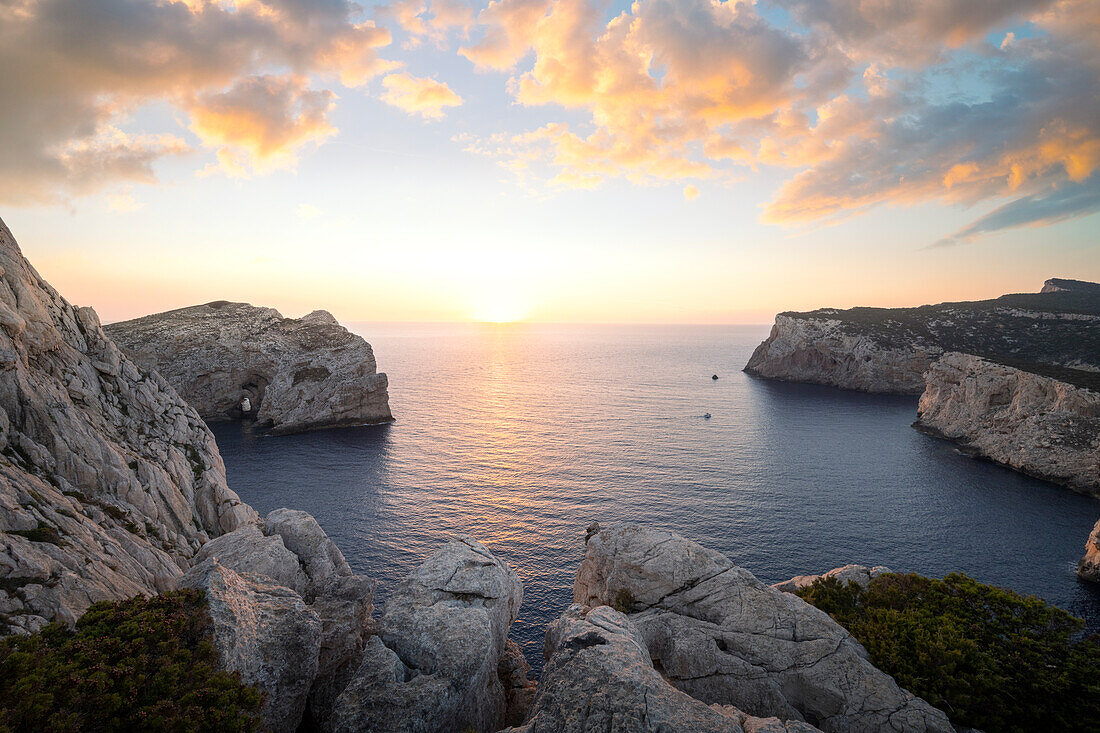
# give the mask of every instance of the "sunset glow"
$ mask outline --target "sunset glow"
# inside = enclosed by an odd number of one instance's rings
[[[1049,275],[1100,279],[1096,213],[1100,204],[1100,13],[1090,0],[866,4],[852,0],[642,0],[607,4],[588,0],[404,0],[363,6],[343,0],[123,0],[26,0],[0,12],[0,63],[12,72],[0,86],[0,209],[27,251],[56,285],[112,320],[212,299],[248,300],[300,314],[324,305],[345,320],[457,320],[767,322],[777,310],[818,306],[905,305],[1033,290]]]

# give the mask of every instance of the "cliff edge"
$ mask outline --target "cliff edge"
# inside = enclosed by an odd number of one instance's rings
[[[764,378],[822,384],[860,391],[920,395],[924,388],[923,374],[942,353],[957,351],[1021,362],[1051,365],[1100,372],[1100,285],[1086,282],[1048,279],[1041,293],[1006,295],[993,300],[937,304],[910,308],[880,308],[824,309],[808,312],[779,313],[769,336],[753,353],[744,371]]]

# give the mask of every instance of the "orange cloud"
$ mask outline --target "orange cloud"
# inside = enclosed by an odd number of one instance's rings
[[[310,90],[306,78],[295,76],[256,76],[242,79],[226,91],[202,95],[188,106],[192,130],[206,146],[216,149],[220,167],[228,175],[240,177],[251,172],[264,172],[294,166],[301,148],[318,143],[337,132],[326,120],[336,100],[335,94],[327,90]]]
[[[390,74],[383,78],[384,91],[380,98],[387,103],[400,108],[411,114],[418,114],[427,119],[437,119],[443,117],[445,107],[461,106],[463,99],[444,83],[428,78],[417,77],[407,74]]]
[[[218,156],[246,166],[259,159],[275,160],[271,125],[258,141],[243,132],[232,132],[228,111],[203,110],[206,101],[254,76],[294,74],[359,86],[395,65],[379,57],[378,50],[390,42],[389,31],[361,18],[361,8],[348,0],[291,3],[284,0],[190,0],[183,2],[139,0],[25,0],[0,4],[0,107],[0,153],[7,182],[0,182],[0,204],[51,203],[119,184],[155,182],[154,162],[187,148],[181,140],[130,133],[125,141],[115,133],[129,125],[135,111],[156,101],[194,112],[201,140],[215,146]],[[321,140],[324,126],[305,124],[286,139],[291,148],[296,135]],[[240,141],[225,145],[226,135]],[[298,99],[309,108],[308,98]]]

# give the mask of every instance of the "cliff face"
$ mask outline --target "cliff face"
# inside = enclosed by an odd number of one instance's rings
[[[841,321],[829,318],[801,318],[779,314],[769,337],[756,349],[745,368],[747,372],[762,377],[787,381],[809,382],[868,392],[919,394],[923,387],[923,373],[941,351],[934,344],[916,343],[906,346],[886,346],[870,335],[849,332]]]
[[[997,359],[1100,371],[1100,286],[1078,281],[1049,280],[1041,293],[1007,295],[995,300],[953,303],[898,309],[856,308],[847,310],[825,309],[802,313],[789,312],[778,315],[769,338],[757,348],[745,368],[747,372],[767,378],[824,384],[863,391],[920,394],[924,388],[923,373],[942,352],[957,351],[993,356]]]
[[[8,228],[0,221],[0,502],[0,618],[6,623],[0,632],[27,633],[55,620],[71,622],[95,601],[149,594],[171,587],[201,544],[254,518],[256,513],[227,488],[223,464],[213,437],[197,413],[158,375],[142,371],[106,337],[93,310],[73,307],[47,284],[22,256]]]
[[[1059,380],[996,363],[967,354],[951,353],[934,363],[926,376],[926,388],[919,402],[917,426],[959,442],[977,454],[1020,471],[1068,486],[1080,492],[1100,496],[1100,394]]]
[[[315,311],[300,319],[287,319],[274,309],[221,301],[148,316],[106,326],[106,333],[143,368],[158,371],[205,420],[252,418],[278,435],[320,428],[369,424],[390,421],[386,375],[377,372],[372,348],[364,339],[346,330],[326,311]]]
[[[1078,575],[1083,579],[1100,583],[1100,521],[1098,521],[1086,542],[1085,554],[1078,563]]]

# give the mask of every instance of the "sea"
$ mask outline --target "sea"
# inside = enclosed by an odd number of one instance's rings
[[[233,490],[262,513],[284,506],[313,513],[356,570],[377,580],[376,608],[404,577],[452,535],[470,534],[515,568],[525,587],[520,615],[511,632],[537,673],[542,668],[545,627],[572,602],[572,587],[589,523],[631,522],[674,531],[726,555],[767,584],[856,562],[939,577],[954,571],[1045,600],[1086,619],[1089,629],[1100,632],[1100,588],[1077,580],[1074,570],[1092,526],[1100,516],[1100,501],[960,453],[953,444],[915,431],[917,398],[864,394],[827,387],[762,380],[741,372],[752,351],[767,336],[768,326],[607,326],[524,324],[346,324],[373,344],[380,371],[387,372],[394,423],[270,438],[239,422],[212,425]]]

